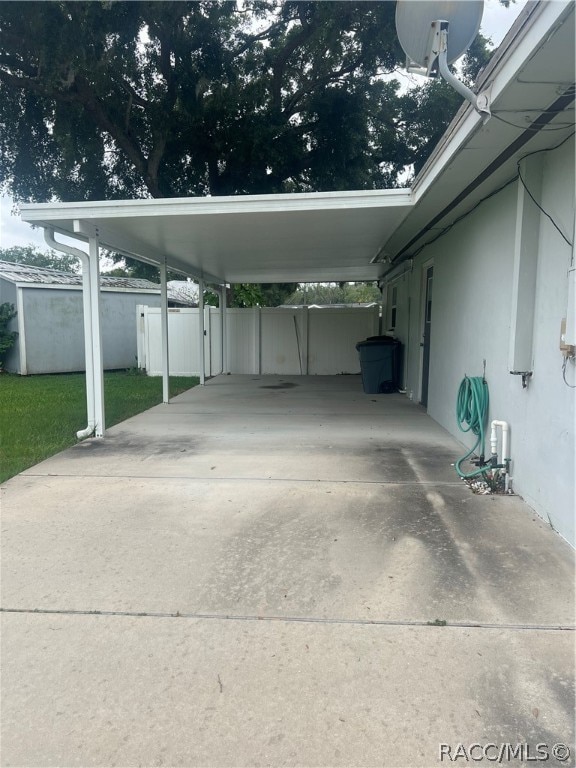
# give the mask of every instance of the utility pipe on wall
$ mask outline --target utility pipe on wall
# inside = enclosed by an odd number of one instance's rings
[[[72,246],[58,242],[54,238],[54,230],[50,228],[44,228],[44,237],[46,244],[51,248],[79,259],[82,267],[83,312],[85,352],[85,366],[87,410],[87,426],[83,429],[76,432],[77,439],[83,439],[94,434],[96,423],[94,401],[94,376],[93,353],[91,296],[90,285],[91,281],[89,257],[85,252]]]
[[[490,440],[492,459],[494,465],[498,465],[498,436],[497,431],[500,427],[502,431],[502,443],[501,464],[504,470],[505,476],[505,487],[506,493],[509,489],[509,466],[510,462],[509,449],[509,426],[508,422],[500,420],[492,420],[491,425],[491,433]]]

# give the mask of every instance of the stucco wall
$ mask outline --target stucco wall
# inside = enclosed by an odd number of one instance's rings
[[[457,391],[463,377],[482,375],[484,358],[491,400],[489,417],[510,422],[513,487],[546,520],[574,546],[574,470],[575,466],[574,447],[575,391],[564,384],[559,341],[561,319],[566,315],[567,273],[573,250],[565,243],[547,218],[534,207],[534,216],[540,216],[536,293],[534,302],[533,377],[527,389],[522,388],[520,377],[509,374],[508,355],[511,323],[512,283],[518,188],[516,182],[485,203],[435,243],[425,249],[400,281],[404,288],[397,333],[410,347],[407,369],[407,388],[417,400],[419,393],[421,325],[421,282],[424,261],[434,259],[434,279],[428,413],[467,446],[474,442],[457,430],[455,411]],[[571,142],[542,156],[543,172],[540,202],[571,239],[574,213],[574,146]],[[574,365],[568,365],[567,377],[571,383],[576,383]]]
[[[85,370],[82,295],[80,290],[72,290],[41,288],[24,288],[23,293],[27,374],[81,371]],[[101,310],[104,368],[111,369],[136,366],[137,354],[136,306],[143,303],[159,307],[160,297],[153,294],[101,291]]]

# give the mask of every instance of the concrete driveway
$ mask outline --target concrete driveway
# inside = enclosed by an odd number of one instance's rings
[[[110,430],[105,440],[88,440],[7,482],[2,494],[2,766],[428,766],[494,762],[497,748],[516,765],[528,764],[558,743],[573,750],[567,760],[558,746],[545,765],[574,765],[574,563],[572,550],[518,497],[474,497],[450,466],[462,447],[404,395],[363,395],[359,377],[277,377],[229,376],[217,378]]]

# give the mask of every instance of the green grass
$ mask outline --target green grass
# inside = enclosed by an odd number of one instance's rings
[[[63,374],[22,377],[5,373],[0,376],[0,483],[50,456],[76,443],[76,431],[86,426],[86,395],[84,374]],[[130,371],[104,373],[107,428],[162,402],[162,379],[134,373]],[[170,395],[174,396],[198,384],[198,377],[170,377]]]

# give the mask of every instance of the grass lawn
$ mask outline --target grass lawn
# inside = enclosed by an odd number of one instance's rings
[[[8,374],[0,374],[0,483],[31,466],[77,442],[75,432],[87,426],[85,379],[84,373],[74,374],[41,375],[24,377]],[[125,371],[105,373],[106,425],[111,426],[162,402],[162,377],[150,377]],[[170,377],[170,395],[174,396],[198,384],[198,377]]]

